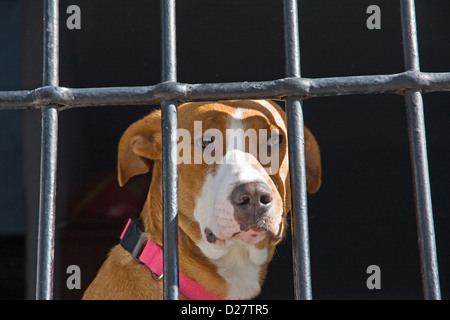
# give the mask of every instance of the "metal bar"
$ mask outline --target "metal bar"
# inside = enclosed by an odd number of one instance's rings
[[[42,108],[41,117],[42,121],[41,136],[41,158],[40,191],[39,219],[37,253],[37,269],[36,292],[36,299],[41,300],[49,300],[53,298],[54,259],[55,234],[55,209],[56,187],[57,151],[58,119],[58,111],[56,105],[50,105]],[[43,86],[57,86],[59,81],[58,78],[58,69],[59,61],[58,52],[59,46],[58,42],[59,26],[58,0],[44,0],[44,55]]]
[[[164,300],[178,300],[179,296],[178,249],[178,185],[177,162],[177,106],[176,102],[172,100],[162,102],[162,140],[163,182],[163,233],[164,255]],[[161,0],[162,38],[162,82],[175,82],[177,79],[176,56],[176,21],[175,0]]]
[[[300,54],[300,47],[298,29],[299,28],[298,21],[298,9],[296,0],[284,0],[284,30],[285,52],[285,61],[286,76],[299,78],[301,77]]]
[[[118,106],[159,104],[166,100],[189,101],[228,99],[254,99],[277,98],[294,95],[310,98],[330,96],[360,94],[391,93],[402,93],[409,89],[425,92],[450,91],[450,73],[428,73],[408,71],[403,73],[388,75],[359,76],[311,79],[291,77],[269,81],[224,83],[189,84],[174,82],[166,82],[151,86],[121,87],[91,88],[70,88],[47,86],[28,91],[0,91],[0,109],[38,109],[50,104],[58,104],[60,110],[72,108],[94,106]]]
[[[408,133],[410,144],[410,148],[413,171],[414,189],[416,208],[416,214],[418,238],[421,266],[423,290],[425,299],[441,299],[436,248],[429,175],[427,153],[425,127],[422,94],[416,90],[406,90],[405,97],[407,112]],[[400,0],[404,49],[405,69],[417,72],[420,71],[414,0]]]
[[[303,124],[302,101],[297,97],[288,97],[286,101],[286,108],[288,123],[289,156],[290,170],[292,201],[291,226],[292,230],[293,272],[294,280],[295,299],[308,300],[312,300],[312,295],[310,265],[309,240],[308,218],[306,188],[306,177],[304,147],[304,135]]]
[[[401,12],[402,31],[403,37],[403,44],[404,62],[406,70],[415,71],[420,71],[418,46],[417,31],[415,12],[415,7],[414,0],[400,0]]]
[[[161,47],[162,53],[162,82],[177,82],[177,69],[176,46],[176,0],[161,0],[161,6],[162,10],[161,14],[162,41]]]
[[[287,124],[289,147],[289,157],[292,193],[292,242],[293,268],[295,299],[310,300],[312,297],[310,267],[309,238],[306,187],[306,178],[304,146],[304,135],[302,105],[302,98],[298,96],[289,96],[286,101]],[[284,0],[284,27],[285,41],[286,73],[288,77],[296,77],[300,78],[301,71],[300,64],[300,51],[298,29],[298,9],[296,0]]]

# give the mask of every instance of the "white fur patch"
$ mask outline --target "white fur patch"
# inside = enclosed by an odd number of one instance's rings
[[[234,218],[234,208],[230,201],[230,196],[233,189],[237,184],[254,181],[264,181],[269,178],[256,169],[250,161],[258,161],[250,154],[245,152],[245,144],[244,135],[227,135],[226,150],[222,164],[218,164],[214,174],[210,173],[206,176],[201,195],[197,201],[194,211],[194,218],[199,222],[202,235],[202,240],[197,244],[205,256],[217,266],[218,272],[228,283],[229,289],[228,299],[248,299],[257,295],[260,291],[260,274],[261,266],[266,262],[268,255],[267,248],[256,249],[254,243],[249,240],[244,242],[233,238],[235,234],[240,232],[240,226]],[[244,110],[238,109],[230,118],[229,130],[243,131]],[[210,229],[218,239],[213,244],[207,241],[204,233],[206,228]],[[255,242],[262,240],[258,238]]]
[[[219,274],[227,281],[229,288],[227,299],[235,300],[240,299],[248,299],[257,295],[261,291],[260,282],[260,272],[262,264],[267,260],[268,254],[267,248],[257,249],[252,245],[248,245],[234,240],[226,240],[223,245],[219,245],[211,244],[203,239],[198,245],[204,254],[217,266]]]

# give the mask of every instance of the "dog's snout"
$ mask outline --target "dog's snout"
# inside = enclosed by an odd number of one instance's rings
[[[262,182],[248,182],[236,186],[232,192],[231,196],[231,200],[236,212],[244,216],[249,215],[259,216],[263,214],[269,209],[271,205],[273,200],[273,196],[271,191],[269,187],[266,183]]]

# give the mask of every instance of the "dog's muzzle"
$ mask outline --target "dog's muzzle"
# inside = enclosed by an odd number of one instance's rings
[[[268,211],[272,207],[273,195],[270,189],[266,183],[257,181],[259,182],[249,182],[240,184],[233,189],[230,200],[234,208],[234,216],[236,220],[240,225],[240,231],[246,231],[251,229],[255,231],[261,231],[266,229],[265,215],[267,215]]]

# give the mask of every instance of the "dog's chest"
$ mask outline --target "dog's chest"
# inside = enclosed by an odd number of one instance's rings
[[[227,298],[232,300],[253,298],[261,291],[260,280],[260,275],[261,267],[266,261],[268,256],[268,252],[266,248],[261,249],[257,249],[253,246],[248,246],[238,243],[234,243],[217,250],[217,248],[212,248],[210,244],[204,241],[199,246],[203,252],[217,267],[218,272],[227,282],[229,286],[229,292]]]

